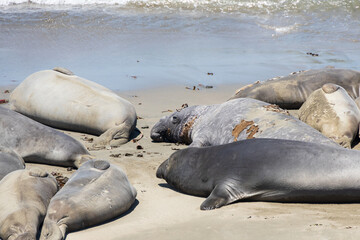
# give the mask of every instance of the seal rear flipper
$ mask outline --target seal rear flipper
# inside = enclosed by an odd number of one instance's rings
[[[83,154],[85,155],[79,155],[75,156],[75,158],[74,165],[77,169],[81,167],[80,166],[89,160],[94,159],[95,157],[91,155]]]
[[[44,170],[40,168],[34,167],[29,170],[29,175],[35,177],[44,178],[48,176],[49,174]]]
[[[200,209],[203,210],[211,210],[217,208],[219,208],[230,203],[241,199],[246,198],[246,194],[240,190],[235,188],[237,186],[230,186],[232,185],[226,183],[222,183],[215,186],[215,187],[211,193],[205,201],[201,204]]]
[[[111,128],[106,131],[102,134],[95,140],[93,145],[91,146],[90,150],[98,150],[103,149],[107,147],[110,147],[110,142],[112,147],[113,146],[118,146],[127,143],[129,140],[129,130],[126,125],[126,121],[118,126],[113,128]]]

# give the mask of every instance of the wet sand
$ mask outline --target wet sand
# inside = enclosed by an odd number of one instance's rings
[[[360,204],[291,204],[256,202],[238,202],[212,211],[200,211],[200,205],[206,199],[180,193],[170,188],[164,180],[156,178],[155,174],[157,167],[175,151],[187,146],[167,143],[155,143],[150,140],[150,129],[161,117],[169,114],[179,108],[185,103],[189,105],[222,103],[227,100],[239,86],[230,85],[216,87],[211,89],[189,90],[182,85],[127,92],[122,92],[118,94],[133,103],[140,118],[137,127],[143,132],[144,136],[138,143],[130,142],[118,148],[109,150],[91,151],[96,158],[107,160],[121,167],[127,174],[138,193],[135,204],[127,213],[116,219],[103,224],[67,235],[67,240],[130,239],[246,239],[358,239],[360,235]],[[50,172],[59,172],[66,176],[70,177],[74,171],[67,171],[68,168],[40,165]],[[77,139],[86,146],[92,144],[84,139],[95,137],[90,135],[65,131],[71,136]],[[0,99],[8,99],[10,93],[3,93],[7,88],[11,91],[13,87],[1,87]],[[30,167],[38,164],[26,164]],[[5,108],[8,104],[2,104]]]

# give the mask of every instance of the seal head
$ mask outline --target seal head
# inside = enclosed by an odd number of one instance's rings
[[[198,106],[191,106],[193,107],[188,107],[174,113],[168,116],[165,116],[160,119],[159,122],[155,124],[151,130],[151,137],[154,142],[162,142],[162,141],[175,143],[180,142],[191,143],[189,136],[191,127],[196,116],[195,112]]]

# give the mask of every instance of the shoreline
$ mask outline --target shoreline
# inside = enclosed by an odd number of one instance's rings
[[[189,90],[180,85],[176,86],[120,92],[118,94],[128,100],[135,106],[139,118],[137,128],[143,132],[144,136],[138,143],[129,142],[117,148],[109,150],[90,151],[96,158],[106,160],[121,167],[126,173],[131,183],[137,190],[136,202],[131,209],[120,217],[100,225],[76,232],[67,234],[66,240],[131,239],[155,239],[159,240],[172,239],[258,239],[262,238],[273,239],[354,239],[360,237],[360,227],[357,222],[360,211],[359,204],[291,204],[260,202],[238,202],[210,211],[200,211],[200,204],[206,199],[181,193],[174,190],[162,179],[157,179],[155,175],[157,167],[174,152],[188,146],[169,143],[156,143],[151,141],[150,132],[153,125],[163,116],[170,114],[169,110],[174,111],[186,102],[188,105],[220,103],[227,100],[240,86],[227,85],[215,86],[211,89]],[[40,165],[49,172],[59,172],[68,178],[75,170],[67,171],[68,168]],[[84,141],[85,137],[94,137],[87,134],[63,131],[88,147],[91,143]],[[5,87],[0,87],[0,98],[8,97],[10,93],[4,93],[5,90],[13,90]],[[27,168],[36,165],[40,164],[28,164]],[[144,149],[136,149],[139,144]],[[3,104],[4,108],[9,104]]]

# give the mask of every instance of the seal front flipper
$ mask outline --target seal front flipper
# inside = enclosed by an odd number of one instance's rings
[[[201,204],[200,209],[203,210],[211,210],[217,208],[219,208],[230,203],[247,197],[248,196],[235,185],[230,183],[222,183],[217,185],[216,185],[212,192],[211,193],[205,201]]]

